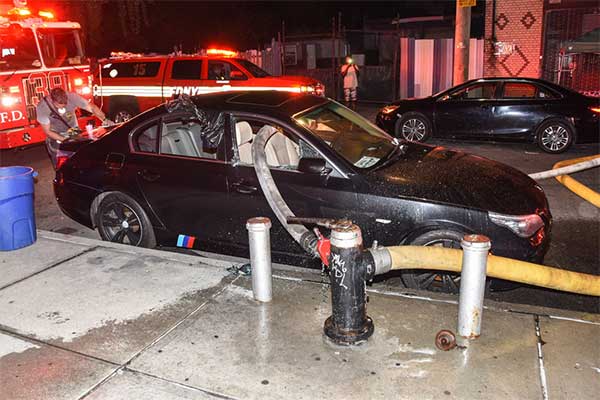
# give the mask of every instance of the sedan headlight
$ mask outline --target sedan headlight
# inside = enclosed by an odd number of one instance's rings
[[[396,111],[399,107],[400,106],[394,105],[390,105],[386,106],[381,109],[381,113],[386,114],[390,114]]]
[[[544,223],[541,217],[537,214],[521,215],[508,215],[490,212],[488,214],[492,222],[500,226],[507,228],[519,236],[527,239],[537,232],[540,228],[544,227]]]

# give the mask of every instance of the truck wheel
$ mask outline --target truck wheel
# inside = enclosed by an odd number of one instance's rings
[[[119,192],[115,192],[107,195],[100,203],[95,217],[98,230],[100,235],[103,240],[108,241],[136,246],[151,248],[156,247],[156,239],[152,225],[147,215],[138,203],[129,196]]]
[[[125,122],[134,117],[137,113],[135,109],[131,106],[127,105],[120,105],[110,112],[109,118],[116,123],[121,123]]]

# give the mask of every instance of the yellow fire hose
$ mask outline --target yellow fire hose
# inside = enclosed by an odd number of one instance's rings
[[[559,182],[576,194],[594,205],[600,208],[600,193],[594,191],[568,175],[555,176]],[[600,155],[595,155],[591,156],[576,159],[560,161],[553,166],[553,169],[557,169],[563,167],[600,158]]]
[[[497,256],[489,255],[487,263],[487,275],[491,277],[563,291],[595,296],[600,296],[600,276],[585,274]],[[392,263],[391,269],[418,269],[460,272],[462,265],[462,250],[437,247],[407,246],[386,247],[390,254]]]

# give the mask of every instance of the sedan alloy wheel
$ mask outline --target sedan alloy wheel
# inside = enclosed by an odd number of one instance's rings
[[[543,146],[554,152],[562,150],[569,142],[569,135],[566,129],[559,125],[552,125],[545,129],[542,135],[541,141]]]
[[[420,142],[425,138],[427,130],[425,123],[421,120],[417,118],[410,118],[405,121],[402,125],[402,137],[407,140]]]
[[[102,226],[110,239],[110,241],[119,243],[128,244],[136,246],[140,243],[142,236],[142,227],[139,218],[135,212],[125,204],[118,202],[113,202],[105,208],[103,213],[100,217]]]

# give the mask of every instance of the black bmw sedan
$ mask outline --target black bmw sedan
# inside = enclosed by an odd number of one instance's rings
[[[522,78],[485,78],[473,80],[426,98],[399,100],[381,109],[376,118],[377,125],[392,135],[412,141],[425,142],[431,137],[450,138],[472,137],[485,139],[500,140],[505,139],[524,140],[535,143],[544,151],[550,153],[560,153],[565,151],[575,142],[597,142],[600,138],[600,99],[588,97],[571,90],[543,80]]]
[[[393,138],[360,116],[336,102],[319,96],[279,92],[229,92],[199,96],[186,101],[175,100],[150,110],[115,128],[95,130],[95,140],[83,137],[64,142],[61,146],[54,188],[57,201],[64,213],[80,223],[97,229],[104,240],[149,247],[159,246],[188,248],[244,256],[248,256],[248,241],[245,223],[250,217],[267,216],[274,222],[271,232],[273,260],[310,265],[309,258],[276,219],[263,194],[253,166],[252,139],[263,129],[277,129],[264,150],[276,184],[290,208],[299,217],[350,218],[362,228],[365,245],[377,240],[380,245],[416,244],[457,247],[465,233],[483,233],[491,238],[495,254],[525,260],[541,262],[548,247],[551,219],[546,198],[541,188],[526,175],[506,165],[468,154]],[[403,278],[409,287],[456,292],[460,276],[433,273],[407,273]]]

